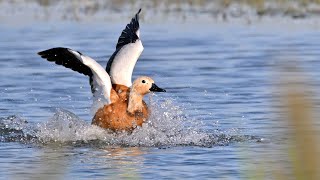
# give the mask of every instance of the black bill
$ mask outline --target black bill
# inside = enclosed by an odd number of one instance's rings
[[[155,92],[166,92],[166,90],[158,87],[156,84],[152,83],[152,87],[148,90]]]

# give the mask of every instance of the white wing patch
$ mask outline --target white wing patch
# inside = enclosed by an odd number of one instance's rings
[[[134,67],[136,63],[144,48],[140,39],[137,39],[135,43],[131,43],[127,44],[122,47],[114,58],[113,62],[110,69],[110,74],[112,82],[116,84],[120,84],[129,87],[132,85],[132,75]]]
[[[91,69],[93,75],[92,77],[95,90],[93,95],[94,97],[94,101],[95,107],[98,103],[97,108],[103,107],[103,105],[107,105],[111,103],[110,96],[111,91],[112,87],[111,81],[109,75],[104,69],[101,65],[91,58],[87,56],[79,54],[79,53],[73,50],[69,49],[68,50],[72,53],[85,65]]]

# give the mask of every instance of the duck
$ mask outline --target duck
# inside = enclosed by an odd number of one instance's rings
[[[90,57],[70,48],[62,47],[57,47],[38,52],[41,57],[49,61],[65,67],[89,77],[89,81],[94,99],[98,106],[98,107],[92,119],[92,124],[115,132],[124,131],[132,131],[139,126],[146,122],[149,117],[150,113],[146,102],[143,100],[144,96],[152,92],[166,92],[166,90],[157,86],[152,78],[147,76],[140,76],[132,82],[132,74],[136,63],[144,48],[141,41],[140,36],[139,15],[142,9],[140,9],[122,31],[117,43],[114,53],[110,56],[105,69],[96,61]]]

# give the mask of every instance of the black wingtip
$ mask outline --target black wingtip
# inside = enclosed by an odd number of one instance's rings
[[[42,56],[46,50],[44,51],[37,52],[37,55]]]
[[[85,65],[81,60],[81,54],[79,51],[75,51],[71,49],[62,47],[56,47],[54,48],[53,48],[38,52],[37,54],[41,56],[41,58],[43,58],[49,61],[50,62],[54,62],[58,65],[61,65],[65,67],[73,70],[78,72],[89,76],[90,77],[92,76],[92,72],[90,68]],[[77,54],[73,52],[75,52],[80,53],[79,54]],[[79,55],[80,54],[80,58]]]
[[[121,48],[125,45],[130,43],[134,43],[138,38],[139,40],[139,36],[136,34],[139,29],[139,14],[141,11],[141,7],[139,10],[131,20],[130,23],[127,24],[125,28],[122,32],[119,38],[116,46],[116,50],[120,49]]]
[[[53,48],[41,51],[37,53],[37,54],[41,56],[41,57],[49,53],[52,53],[56,51],[59,51],[64,50],[69,48],[61,47],[56,47],[54,48]]]

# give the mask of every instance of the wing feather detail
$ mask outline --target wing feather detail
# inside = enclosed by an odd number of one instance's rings
[[[110,58],[107,64],[106,69],[107,73],[109,74],[111,78],[112,84],[119,84],[124,85],[128,87],[131,86],[132,82],[131,80],[134,67],[143,50],[143,46],[140,39],[139,26],[139,15],[142,9],[140,9],[131,20],[129,24],[127,24],[125,28],[122,32],[118,40],[115,51]]]
[[[91,58],[69,48],[58,47],[39,52],[38,54],[43,58],[51,62],[55,62],[57,64],[73,70],[82,74],[89,76],[90,81],[91,89],[95,98],[103,102],[103,104],[111,104],[110,98],[110,94],[112,87],[110,78],[108,73],[104,69],[101,65]]]

